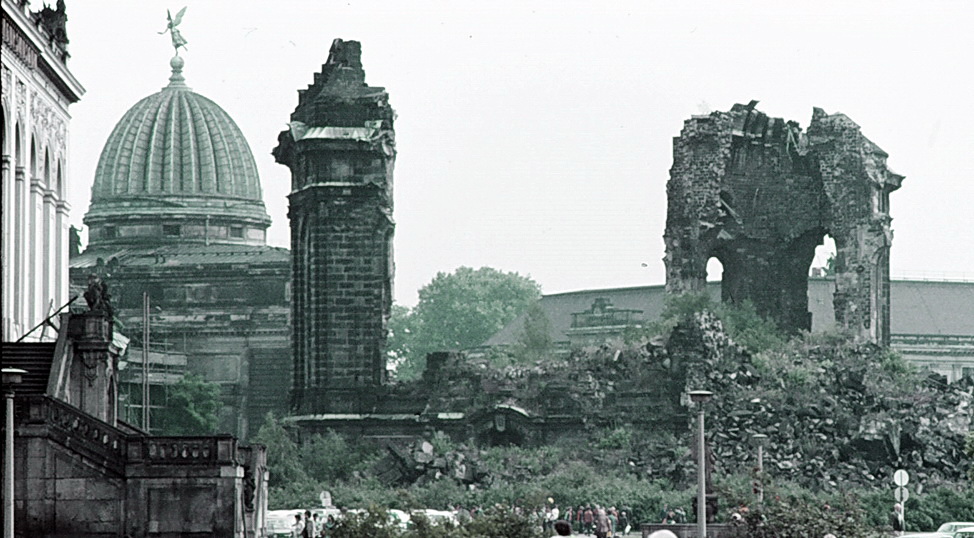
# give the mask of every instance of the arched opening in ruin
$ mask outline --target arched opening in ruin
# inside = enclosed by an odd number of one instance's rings
[[[706,271],[706,280],[709,282],[722,282],[724,275],[724,268],[723,264],[719,258],[713,255],[707,262]]]
[[[809,277],[815,277],[820,278],[834,276],[834,267],[836,251],[835,241],[830,235],[826,234],[822,239],[822,243],[816,247],[809,273]]]

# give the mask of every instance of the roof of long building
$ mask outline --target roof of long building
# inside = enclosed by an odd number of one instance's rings
[[[891,282],[891,333],[895,335],[951,335],[974,336],[974,282],[895,280]],[[664,308],[665,290],[663,285],[585,290],[545,295],[538,301],[549,321],[549,335],[555,343],[568,341],[567,331],[572,327],[572,314],[589,310],[597,298],[606,298],[617,309],[641,310],[645,321],[658,320]],[[835,288],[834,281],[826,278],[810,278],[808,290],[809,302],[808,309],[812,314],[813,331],[825,330],[835,326],[832,298]],[[524,313],[486,341],[485,346],[507,345],[516,342],[523,328]],[[707,282],[707,292],[717,301],[720,297],[720,282]]]

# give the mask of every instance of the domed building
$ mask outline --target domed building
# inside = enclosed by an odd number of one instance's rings
[[[192,91],[182,75],[184,59],[177,55],[171,61],[172,74],[168,85],[132,106],[115,126],[102,151],[94,179],[90,208],[84,217],[90,242],[84,252],[71,257],[71,285],[85,287],[89,274],[96,273],[109,284],[121,332],[132,338],[121,387],[122,418],[140,425],[142,418],[142,348],[144,295],[149,306],[149,351],[150,417],[163,413],[170,387],[189,372],[221,385],[223,401],[220,430],[246,438],[251,424],[259,422],[268,410],[286,409],[286,392],[290,382],[289,317],[290,253],[285,249],[265,245],[270,219],[265,210],[256,164],[248,143],[233,119],[216,103]]]

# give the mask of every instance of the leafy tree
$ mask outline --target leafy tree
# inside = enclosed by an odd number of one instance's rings
[[[415,335],[415,319],[409,307],[393,303],[388,324],[388,332],[386,346],[387,361],[390,368],[395,373],[397,377],[401,377],[412,364],[404,364],[407,358],[411,356]],[[408,372],[404,377],[411,378],[417,377],[421,372]]]
[[[189,373],[168,389],[166,408],[156,412],[153,421],[163,435],[209,435],[215,433],[218,425],[218,411],[222,407],[219,384],[206,382],[202,377]]]
[[[307,482],[309,478],[301,461],[298,446],[292,434],[284,426],[280,419],[272,413],[268,413],[263,424],[254,438],[253,442],[264,445],[267,452],[267,465],[269,473],[269,480],[268,484],[272,491],[270,496],[272,500],[276,500],[273,490],[284,486]]]
[[[406,344],[396,344],[404,354],[397,368],[397,378],[404,379],[416,378],[424,371],[426,354],[435,351],[465,349],[480,345],[540,297],[540,286],[528,277],[487,267],[476,269],[461,267],[452,273],[438,273],[431,282],[419,290],[418,305],[406,316],[400,311],[401,326],[411,334]]]
[[[553,348],[554,342],[550,335],[550,323],[544,311],[539,302],[535,302],[527,309],[524,325],[516,343],[516,352],[525,361],[536,361],[548,356]]]
[[[324,434],[314,434],[301,445],[299,451],[300,462],[309,478],[319,482],[330,483],[350,479],[355,471],[363,471],[370,467],[378,456],[375,446],[364,440],[354,440],[350,441],[344,436],[333,431],[329,431]]]

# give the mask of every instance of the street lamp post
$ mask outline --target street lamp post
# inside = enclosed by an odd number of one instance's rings
[[[705,425],[704,410],[703,404],[709,401],[714,394],[709,391],[697,390],[689,392],[690,400],[698,405],[698,487],[697,510],[698,538],[706,538],[707,534],[706,527],[706,458],[704,426]]]
[[[752,437],[752,442],[757,446],[757,472],[758,488],[757,495],[758,507],[763,510],[764,488],[763,461],[763,450],[768,440],[768,436],[764,434],[754,434]]]
[[[6,406],[4,478],[4,508],[3,512],[4,518],[4,538],[13,538],[14,534],[14,419],[14,386],[21,383],[23,374],[28,373],[24,370],[15,368],[2,368],[2,382]]]

